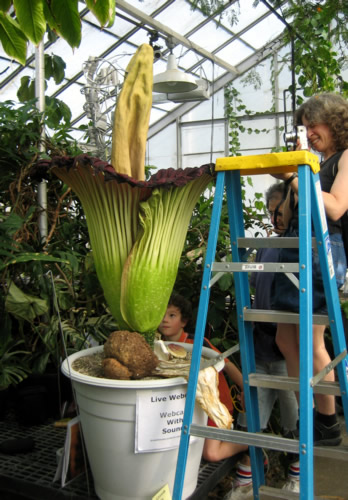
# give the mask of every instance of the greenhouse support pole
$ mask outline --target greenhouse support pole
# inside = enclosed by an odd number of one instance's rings
[[[44,62],[44,45],[42,40],[35,50],[35,96],[37,100],[37,107],[40,112],[44,112],[45,106],[45,90],[44,83],[45,85]],[[38,203],[41,208],[39,216],[39,230],[42,243],[46,238],[48,233],[47,228],[47,186],[46,181],[41,181],[38,185]],[[39,150],[42,153],[45,149],[44,141],[45,137],[45,130],[42,122]]]

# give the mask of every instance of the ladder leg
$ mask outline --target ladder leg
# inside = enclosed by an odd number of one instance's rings
[[[243,312],[245,307],[250,308],[250,298],[248,276],[247,272],[234,272],[234,278],[236,297],[240,299],[236,301],[237,309],[238,326],[244,388],[244,394],[247,420],[248,432],[260,432],[260,426],[257,392],[257,387],[249,387],[249,373],[255,372],[255,362],[253,336],[252,321],[244,321]],[[226,172],[226,187],[232,254],[233,262],[241,262],[243,257],[240,250],[238,250],[237,239],[244,236],[244,226],[241,190],[240,171],[234,171]],[[253,478],[253,486],[255,498],[258,498],[258,491],[261,484],[264,484],[264,470],[262,449],[250,445],[249,450],[251,462]]]
[[[334,274],[332,256],[326,220],[326,218],[321,216],[324,212],[323,202],[321,192],[319,176],[317,173],[312,179],[311,191],[312,195],[312,204],[317,207],[313,214],[313,220],[324,285],[332,339],[335,357],[342,355],[342,360],[337,366],[337,372],[340,386],[342,402],[345,418],[346,427],[348,431],[348,383],[346,369],[346,361],[348,364],[347,350],[338,292]]]
[[[204,336],[210,293],[210,283],[212,263],[215,257],[218,236],[219,230],[225,181],[225,172],[219,172],[217,176],[210,230],[209,234],[202,281],[197,319],[195,333],[191,364],[187,388],[187,392],[183,423],[178,455],[176,472],[173,491],[173,500],[181,500],[183,488],[190,436],[190,428],[192,421],[195,403],[195,397]]]
[[[310,171],[308,165],[298,166],[299,184],[299,206],[298,210],[299,222],[299,301],[300,321],[299,325],[300,337],[300,371],[299,375],[300,389],[299,393],[300,421],[299,451],[300,461],[300,500],[312,499],[314,494],[313,487],[313,389],[311,385],[313,370],[313,332],[312,313],[313,309],[312,302],[312,247],[311,222]]]

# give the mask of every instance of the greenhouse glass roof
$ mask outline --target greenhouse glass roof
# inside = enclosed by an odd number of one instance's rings
[[[195,166],[229,153],[229,129],[224,115],[225,103],[224,89],[230,81],[240,94],[246,110],[252,110],[253,117],[247,111],[239,113],[246,131],[240,134],[240,151],[244,154],[257,154],[282,145],[282,129],[291,118],[291,95],[285,91],[292,82],[289,67],[289,47],[284,45],[284,34],[287,30],[285,12],[288,2],[278,2],[281,7],[275,10],[267,0],[209,0],[202,2],[183,0],[117,0],[116,5],[116,17],[113,26],[101,29],[96,19],[82,1],[78,3],[82,27],[82,39],[80,47],[74,50],[60,37],[53,43],[46,40],[43,50],[47,54],[60,56],[66,64],[64,79],[57,85],[52,78],[47,82],[46,95],[56,97],[68,105],[72,114],[72,124],[77,130],[80,125],[88,125],[89,145],[85,146],[86,151],[102,156],[110,144],[114,108],[117,96],[122,84],[126,66],[139,45],[150,42],[155,50],[154,75],[165,72],[170,51],[174,54],[180,70],[192,76],[200,84],[194,93],[169,94],[154,92],[148,139],[147,164],[163,167],[177,167]],[[34,79],[36,74],[35,63],[39,50],[31,44],[25,67],[10,59],[0,47],[0,97],[2,101],[9,100],[17,101],[17,92],[24,76]],[[82,131],[76,131],[80,143],[87,143]],[[208,12],[193,8],[193,4],[204,5]],[[209,7],[219,5],[218,13],[209,11]],[[257,134],[250,135],[250,130],[257,130]]]
[[[141,2],[137,0],[125,1],[121,0],[116,3],[116,18],[112,27],[101,29],[96,19],[88,10],[83,2],[79,2],[82,25],[82,42],[78,49],[72,50],[65,40],[59,39],[53,44],[45,43],[45,53],[61,56],[66,64],[65,79],[57,86],[51,78],[45,94],[58,97],[70,107],[75,125],[87,123],[85,91],[87,84],[88,60],[96,62],[96,69],[93,77],[95,86],[99,86],[99,99],[103,98],[110,107],[111,99],[115,97],[115,83],[121,83],[126,65],[138,46],[143,43],[149,43],[151,35],[159,38],[154,44],[158,49],[154,67],[154,74],[164,71],[169,51],[167,44],[169,38],[174,45],[173,52],[176,56],[179,68],[197,78],[208,81],[210,91],[216,92],[230,79],[237,77],[264,58],[279,40],[285,26],[270,9],[261,2],[254,8],[254,0],[228,1],[217,15],[206,16],[198,9],[193,10],[191,3],[185,0],[146,0]],[[35,47],[32,46],[27,62],[24,67],[9,58],[1,48],[0,53],[0,94],[2,100],[17,100],[16,94],[23,76],[35,77]],[[163,118],[181,105],[155,96],[151,124]],[[105,68],[114,68],[117,72],[109,82],[104,81],[100,76]]]

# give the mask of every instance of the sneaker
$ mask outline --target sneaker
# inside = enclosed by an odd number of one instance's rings
[[[338,446],[342,440],[340,426],[339,422],[337,422],[333,425],[329,427],[326,426],[321,422],[316,419],[314,422],[314,445],[331,446]]]
[[[252,482],[248,483],[249,484],[244,485],[235,480],[233,483],[231,491],[230,491],[224,496],[223,500],[253,500],[254,497],[253,492],[253,486]]]
[[[299,493],[300,491],[299,481],[295,479],[288,478],[284,485],[283,484],[282,490],[289,491],[296,493]]]

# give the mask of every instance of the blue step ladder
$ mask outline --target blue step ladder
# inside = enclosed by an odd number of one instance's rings
[[[317,156],[307,151],[296,151],[250,156],[221,158],[216,161],[217,176],[212,216],[205,260],[185,408],[172,500],[181,500],[190,436],[194,436],[247,444],[249,448],[252,470],[254,499],[287,498],[314,499],[313,455],[348,460],[348,449],[342,446],[333,448],[313,446],[313,392],[341,395],[346,426],[348,430],[348,385],[346,368],[348,359],[339,299],[333,268],[330,244],[318,172],[320,168]],[[241,363],[244,383],[244,393],[248,432],[220,429],[192,424],[196,390],[211,287],[226,272],[234,272]],[[273,174],[298,171],[299,187],[299,238],[245,238],[241,188],[241,175]],[[300,332],[300,379],[289,377],[272,377],[255,373],[255,364],[252,321],[276,322],[299,324]],[[299,391],[300,397],[299,441],[261,433],[260,428],[257,394],[257,386]],[[251,309],[248,273],[250,272],[284,272],[299,288],[300,313]],[[300,466],[300,494],[278,490],[265,486],[262,447],[299,454]],[[330,324],[331,334],[335,357],[323,371],[313,377],[312,371],[313,357],[312,324]],[[247,249],[272,246],[279,248],[299,248],[299,263],[264,263],[262,269],[242,260]],[[312,267],[311,252],[313,243],[317,245],[327,304],[328,315],[312,315]],[[229,220],[232,262],[214,262],[225,190],[226,194]],[[339,383],[322,381],[323,377],[335,367]],[[312,222],[316,239],[312,238]],[[292,273],[299,273],[299,279]]]

